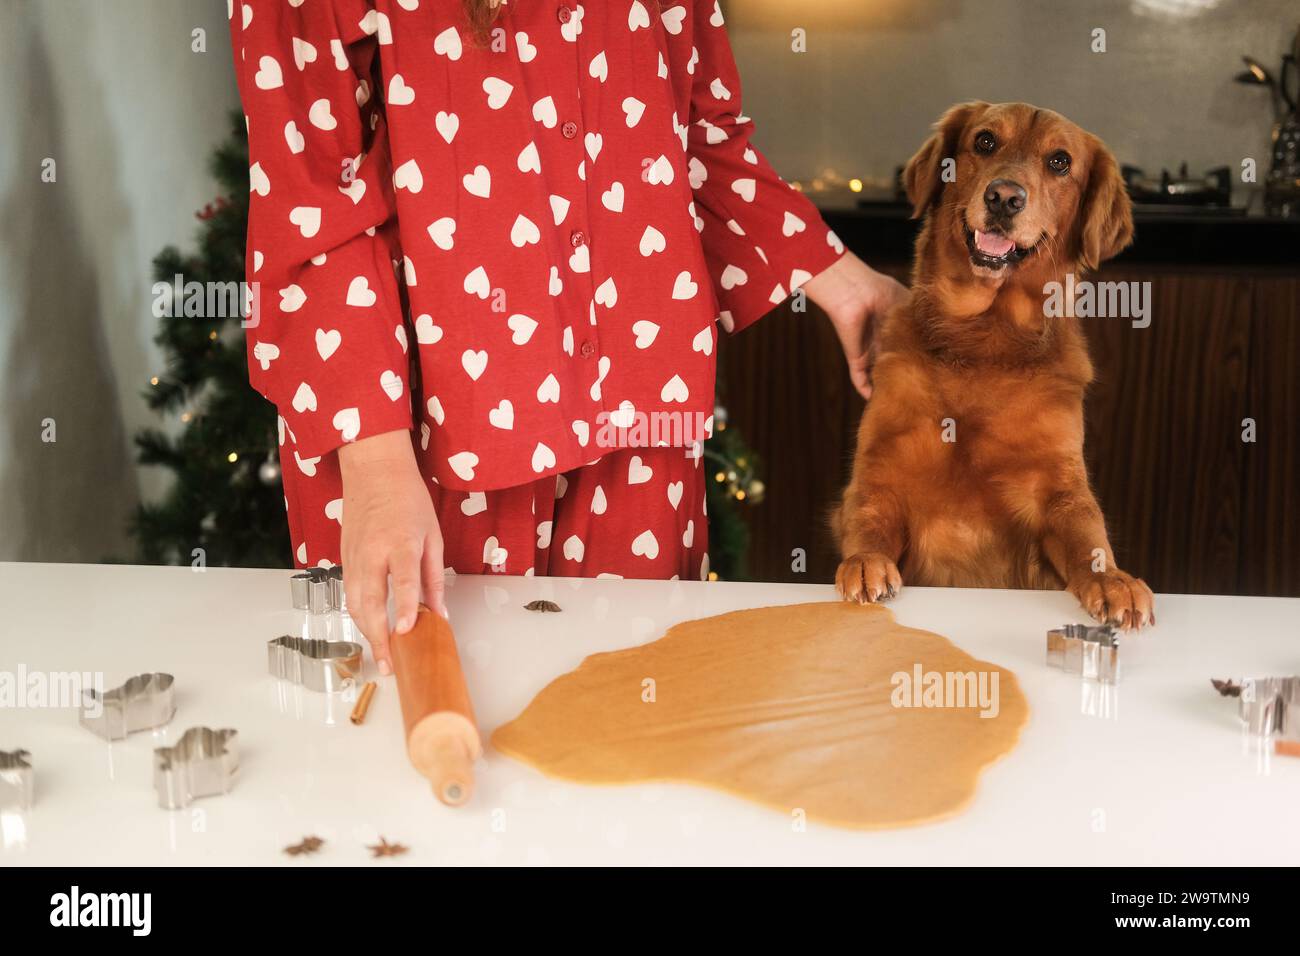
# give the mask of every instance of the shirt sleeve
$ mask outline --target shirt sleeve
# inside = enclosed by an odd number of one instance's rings
[[[691,113],[687,134],[688,165],[706,258],[721,309],[723,327],[732,332],[747,327],[784,300],[802,284],[835,262],[845,249],[807,197],[784,182],[751,143],[753,122],[742,113],[740,79],[717,0],[688,0],[695,4]]]
[[[277,407],[304,458],[322,455],[349,441],[411,426],[407,343],[399,278],[404,270],[398,243],[392,179],[378,69],[377,45],[386,40],[386,25],[366,0],[318,0],[297,4],[280,0],[239,0],[231,4],[232,47],[249,136],[250,192],[247,261],[250,309],[246,330],[250,383]]]

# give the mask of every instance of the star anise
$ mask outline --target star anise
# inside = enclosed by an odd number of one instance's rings
[[[314,854],[319,851],[325,841],[321,838],[314,836],[307,836],[299,843],[284,848],[284,852],[289,855],[293,856]]]
[[[1211,679],[1211,682],[1214,687],[1222,696],[1239,697],[1242,690],[1241,686],[1230,680],[1225,680]]]
[[[372,852],[372,857],[377,858],[400,855],[408,852],[408,847],[397,843],[389,843],[382,835],[378,844],[368,846],[367,848]]]

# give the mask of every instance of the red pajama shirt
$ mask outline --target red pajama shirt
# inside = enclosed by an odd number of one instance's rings
[[[247,333],[251,383],[279,408],[280,452],[295,560],[301,566],[337,563],[343,515],[338,446],[392,430],[409,430],[447,542],[447,565],[460,571],[669,577],[701,574],[705,563],[704,470],[696,447],[712,426],[717,335],[753,323],[844,251],[805,197],[783,183],[750,142],[751,123],[741,112],[739,79],[715,0],[592,0],[511,0],[485,43],[465,34],[460,0],[233,0],[230,13],[238,80],[249,127],[251,200],[247,258],[253,308]]]

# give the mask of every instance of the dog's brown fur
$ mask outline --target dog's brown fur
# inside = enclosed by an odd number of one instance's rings
[[[1094,373],[1077,319],[1044,317],[1044,284],[1097,266],[1132,242],[1132,210],[1117,164],[1101,141],[1055,113],[1023,104],[966,103],[948,110],[903,173],[915,217],[926,216],[917,244],[910,299],[882,319],[873,374],[874,394],[861,421],[852,477],[832,522],[843,555],[835,584],[845,599],[867,602],[892,597],[906,582],[921,585],[1039,588],[1068,588],[1094,618],[1130,627],[1154,623],[1153,596],[1145,583],[1116,568],[1100,510],[1090,489],[1083,458],[1083,397]],[[1001,233],[1032,253],[1000,270],[978,265],[967,244],[969,229],[999,230],[983,199],[992,179],[1021,183],[1026,193],[1024,209],[1002,225]],[[1047,164],[1062,149],[1072,157],[1068,173],[1058,176]],[[987,130],[997,143],[990,154],[976,150],[976,138]],[[947,158],[955,159],[955,178],[941,176]]]

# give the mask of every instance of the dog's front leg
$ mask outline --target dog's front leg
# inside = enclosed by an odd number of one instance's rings
[[[1094,619],[1127,629],[1155,623],[1153,594],[1145,582],[1117,568],[1107,535],[1101,510],[1087,484],[1054,493],[1048,500],[1044,512],[1043,551],[1071,592]]]
[[[846,600],[869,603],[894,597],[902,588],[902,580],[897,564],[903,552],[906,537],[904,516],[900,501],[894,493],[882,487],[860,487],[856,481],[847,489],[836,521],[842,558],[836,577],[836,588]]]

